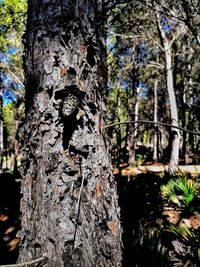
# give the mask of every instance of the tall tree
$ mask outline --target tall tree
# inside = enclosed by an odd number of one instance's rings
[[[4,150],[3,141],[3,105],[2,90],[2,80],[0,75],[0,174],[2,173],[3,161],[3,148]]]
[[[153,140],[153,160],[156,162],[158,162],[159,154],[159,146],[158,139],[159,141],[158,132],[158,127],[159,126],[155,125],[155,128]],[[155,80],[154,89],[154,122],[158,123],[158,79],[156,76]]]
[[[174,87],[173,74],[172,55],[171,50],[175,34],[172,39],[168,37],[168,31],[170,31],[170,26],[168,25],[167,18],[161,16],[159,11],[157,7],[156,6],[156,11],[158,30],[161,38],[161,42],[163,46],[165,57],[166,80],[168,96],[169,96],[170,113],[171,117],[171,124],[176,127],[180,126],[179,125],[178,118],[178,109],[175,92]],[[179,130],[176,128],[172,128],[171,135],[171,150],[169,168],[169,172],[174,174],[176,170],[178,165],[179,159],[179,155],[180,135]]]
[[[26,119],[23,129],[24,133],[23,154],[24,177],[22,187],[23,196],[21,206],[22,215],[21,246],[19,261],[23,261],[46,255],[49,260],[41,266],[121,266],[121,250],[119,214],[116,191],[116,185],[113,179],[108,152],[109,147],[104,130],[105,109],[104,96],[106,77],[103,17],[104,12],[101,1],[79,0],[57,1],[47,0],[37,1],[29,0],[25,52]]]
[[[131,109],[130,120],[135,121],[139,120],[138,119],[138,108],[139,108],[138,104],[137,86],[138,88],[137,75],[136,56],[136,54],[135,43],[132,48],[132,71],[131,75],[132,81],[132,90]],[[129,156],[129,164],[134,164],[135,162],[136,150],[137,130],[137,126],[136,124],[132,124],[130,127],[130,135],[128,136]]]

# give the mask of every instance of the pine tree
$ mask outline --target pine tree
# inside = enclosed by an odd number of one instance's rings
[[[103,16],[104,12],[101,1],[51,1],[29,1],[25,51],[26,108],[26,119],[23,129],[23,155],[24,177],[22,185],[22,229],[20,233],[22,241],[19,261],[29,260],[45,255],[49,259],[41,266],[121,266],[121,233],[119,219],[119,212],[116,191],[116,185],[112,175],[109,153],[109,146],[104,128],[105,112],[105,96],[106,76]]]

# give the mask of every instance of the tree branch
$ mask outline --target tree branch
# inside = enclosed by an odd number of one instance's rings
[[[104,126],[105,130],[107,128],[114,127],[118,125],[124,124],[128,124],[143,123],[159,125],[166,126],[171,128],[175,128],[189,133],[193,133],[192,134],[200,136],[200,132],[197,132],[193,131],[177,126],[171,125],[173,124],[158,122],[146,120],[138,120],[136,121],[132,121],[118,122],[114,123]]]
[[[109,33],[111,35],[125,38],[126,39],[134,39],[137,37],[134,35],[129,35],[116,33],[112,31],[107,31],[107,33]]]
[[[157,62],[149,61],[148,60],[147,66],[151,67],[155,67],[163,69],[166,67],[162,64]]]
[[[0,62],[0,66],[3,68],[5,68],[12,77],[13,77],[16,82],[20,83],[23,88],[24,88],[24,84],[23,83],[20,79],[16,74],[12,72],[8,64],[4,62]]]
[[[34,260],[29,261],[22,263],[7,265],[0,265],[0,267],[23,267],[30,266],[37,263],[41,262],[47,259],[48,258],[43,257],[39,257],[41,258],[38,258]]]

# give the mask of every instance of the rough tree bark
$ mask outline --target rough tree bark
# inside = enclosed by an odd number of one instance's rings
[[[21,131],[24,137],[23,150],[23,156],[24,176],[22,184],[22,192],[23,196],[21,204],[22,220],[22,230],[18,233],[21,237],[20,262],[36,258],[45,255],[48,259],[47,263],[41,263],[42,267],[79,266],[85,267],[102,266],[121,266],[121,234],[115,181],[113,179],[108,151],[109,147],[103,127],[104,123],[105,104],[104,94],[106,78],[105,53],[103,30],[103,17],[102,2],[98,0],[36,0],[29,1],[25,51],[26,107],[26,121]]]

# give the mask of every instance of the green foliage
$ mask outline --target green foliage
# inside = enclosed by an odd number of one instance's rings
[[[189,207],[192,212],[193,207],[191,205],[194,200],[197,196],[197,190],[199,187],[199,185],[195,180],[189,179],[185,176],[181,176],[177,178],[171,178],[168,182],[167,184],[161,186],[161,193],[164,199],[173,203],[179,207]]]
[[[145,146],[139,146],[139,147],[136,152],[136,162],[137,160],[139,164],[143,163],[150,160],[151,156],[151,150]]]
[[[143,161],[143,155],[139,154],[136,155],[136,160],[139,161]]]
[[[1,48],[5,53],[6,51],[8,46],[12,45],[19,46],[19,40],[21,37],[22,33],[24,30],[24,24],[26,17],[27,5],[27,1],[25,0],[2,0],[0,4],[0,44]]]
[[[186,241],[190,241],[191,238],[195,238],[195,236],[192,231],[193,230],[190,230],[187,226],[183,226],[171,224],[170,225],[168,228],[168,231],[175,234],[178,238],[184,239]]]
[[[22,55],[23,51],[22,38],[25,28],[26,15],[27,9],[27,0],[2,0],[0,3],[0,45],[1,49],[0,68],[2,78],[6,77],[6,79],[10,81],[3,83],[3,91],[12,91],[16,98],[19,99],[23,98],[24,90],[18,90],[19,83],[23,87],[24,76],[22,64]],[[8,130],[8,128],[5,129]]]
[[[145,154],[136,154],[136,161],[139,161],[141,163],[145,162],[146,158],[147,160],[147,155]]]
[[[180,207],[184,206],[188,206],[194,199],[195,195],[196,185],[194,181],[190,179],[187,179],[187,177],[179,177],[175,179],[171,178],[169,181],[166,185],[162,185],[161,187],[161,191],[164,198],[167,199],[176,204]]]
[[[10,104],[3,107],[3,116],[5,131],[5,136],[7,140],[7,142],[12,143],[13,139],[14,139],[15,129],[15,107],[14,103],[10,103]]]

